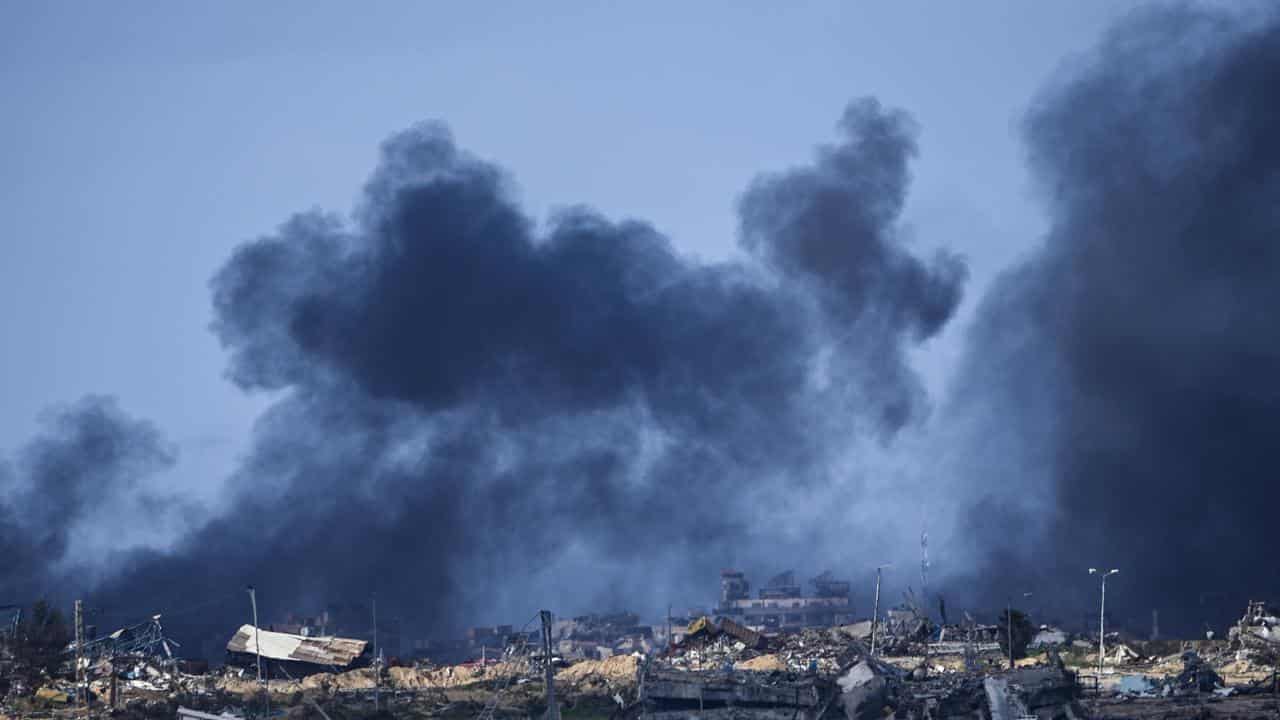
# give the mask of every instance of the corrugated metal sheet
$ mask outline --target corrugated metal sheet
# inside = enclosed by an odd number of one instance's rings
[[[341,667],[349,665],[363,653],[368,641],[331,637],[311,637],[268,631],[259,629],[256,634],[261,644],[261,655],[265,658],[286,661],[294,661]],[[227,651],[257,655],[258,647],[255,643],[255,631],[253,626],[247,624],[242,626],[227,644]]]

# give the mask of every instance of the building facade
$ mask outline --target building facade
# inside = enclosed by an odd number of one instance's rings
[[[829,572],[810,580],[815,592],[807,596],[803,594],[800,584],[796,582],[794,572],[788,571],[775,577],[759,590],[755,598],[750,597],[750,583],[742,572],[735,570],[726,570],[721,573],[721,598],[717,610],[718,614],[757,631],[795,630],[810,627],[828,627],[853,623],[855,619],[849,582],[834,580]]]

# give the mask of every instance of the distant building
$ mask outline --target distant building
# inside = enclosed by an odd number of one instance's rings
[[[291,612],[287,614],[282,622],[271,623],[263,626],[272,631],[309,637],[343,636],[368,640],[373,646],[373,607],[357,603],[333,603],[322,612],[313,616]],[[383,616],[378,619],[377,642],[379,652],[387,657],[398,656],[402,651],[402,628],[399,618]]]
[[[828,571],[809,581],[814,587],[814,595],[804,596],[800,584],[796,582],[794,572],[788,571],[774,577],[758,592],[758,598],[750,598],[750,583],[742,572],[735,570],[724,570],[721,574],[721,599],[716,612],[754,630],[767,631],[799,629],[809,627],[827,627],[852,623],[855,617],[848,582],[835,580]]]

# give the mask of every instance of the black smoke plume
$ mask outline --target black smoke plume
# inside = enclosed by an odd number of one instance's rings
[[[1035,102],[1025,124],[1031,163],[1052,222],[1042,249],[1002,277],[984,299],[949,418],[971,424],[969,476],[978,505],[968,537],[987,565],[980,588],[1039,591],[1040,603],[1074,619],[1097,608],[1098,584],[1087,567],[1121,569],[1109,582],[1108,614],[1134,628],[1149,628],[1152,609],[1160,609],[1163,630],[1188,634],[1238,617],[1248,597],[1280,595],[1280,544],[1277,540],[1280,402],[1280,146],[1280,19],[1274,11],[1231,13],[1167,5],[1134,14],[1111,31],[1096,51],[1068,67]]]
[[[863,435],[889,443],[897,430],[925,415],[924,393],[903,357],[907,347],[937,334],[958,303],[965,272],[960,260],[943,254],[926,264],[908,252],[896,229],[907,187],[916,131],[906,115],[865,99],[851,104],[840,123],[841,137],[808,166],[758,179],[740,201],[745,262],[703,264],[684,258],[650,224],[609,220],[584,207],[562,211],[541,228],[520,210],[504,172],[459,149],[443,126],[424,124],[389,138],[352,221],[313,212],[292,217],[276,233],[241,246],[212,280],[216,332],[230,355],[229,377],[241,388],[280,394],[256,425],[251,452],[231,483],[229,510],[165,550],[134,554],[94,598],[101,607],[170,610],[180,626],[223,633],[246,615],[243,585],[255,583],[267,617],[378,595],[380,610],[420,635],[448,633],[466,621],[510,621],[543,605],[567,612],[605,606],[655,610],[671,599],[711,599],[717,569],[736,561],[766,569],[805,560],[817,530],[769,520],[776,513],[841,516],[850,511],[814,501],[846,479],[838,466]],[[184,616],[186,606],[220,598],[227,602]]]
[[[0,582],[9,604],[29,603],[46,594],[65,601],[65,584],[52,581],[77,567],[105,561],[104,555],[86,559],[84,547],[76,548],[76,533],[88,526],[101,526],[111,514],[163,510],[168,502],[141,485],[144,480],[173,466],[177,453],[152,424],[126,416],[112,397],[88,396],[69,406],[53,408],[44,417],[40,434],[18,450],[14,464],[0,466]]]

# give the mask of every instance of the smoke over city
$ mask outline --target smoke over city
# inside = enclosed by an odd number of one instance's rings
[[[1119,568],[1113,605],[1121,617],[1138,618],[1160,609],[1167,630],[1198,633],[1203,622],[1233,620],[1248,599],[1279,594],[1273,525],[1280,489],[1274,478],[1280,449],[1270,436],[1280,420],[1280,329],[1271,313],[1280,301],[1280,144],[1273,129],[1280,118],[1280,22],[1275,14],[1230,16],[1181,7],[1141,11],[1110,31],[1096,52],[1071,65],[1035,99],[1024,125],[1030,160],[1051,225],[1043,247],[1005,274],[984,297],[971,337],[971,351],[954,399],[956,422],[970,422],[968,484],[979,500],[969,517],[971,549],[988,560],[979,573],[994,590],[1040,591],[1046,604],[1083,614],[1098,591],[1086,568]]]
[[[811,165],[756,180],[741,200],[741,234],[749,262],[705,264],[683,258],[660,232],[642,221],[613,221],[583,207],[561,211],[541,229],[512,201],[511,182],[501,169],[460,149],[444,126],[426,123],[389,138],[352,222],[316,213],[293,216],[275,234],[242,246],[212,280],[216,332],[230,355],[229,377],[241,388],[281,393],[256,426],[251,453],[231,483],[229,510],[166,550],[131,554],[115,579],[98,588],[98,602],[110,608],[139,600],[170,608],[256,583],[269,606],[282,611],[377,592],[390,613],[413,619],[426,632],[450,629],[465,608],[475,615],[529,610],[530,599],[560,607],[615,606],[641,597],[654,610],[674,591],[703,586],[726,561],[778,567],[808,543],[790,522],[769,527],[769,515],[815,517],[826,511],[796,501],[821,496],[844,481],[838,467],[859,435],[874,449],[927,414],[921,385],[905,361],[905,349],[936,334],[958,304],[966,269],[950,254],[923,260],[905,248],[896,228],[908,184],[916,132],[910,117],[868,99],[852,103],[839,122],[840,142],[819,149]]]
[[[211,280],[214,324],[235,387],[275,398],[256,423],[249,452],[226,486],[227,503],[167,544],[118,551],[107,558],[73,557],[67,549],[109,499],[143,512],[171,502],[136,484],[175,463],[161,432],[98,397],[62,410],[0,473],[0,551],[0,582],[32,598],[80,583],[99,608],[173,611],[179,627],[220,631],[243,616],[243,586],[255,583],[269,614],[370,597],[421,635],[448,633],[471,621],[518,621],[538,607],[656,609],[671,601],[709,599],[717,570],[732,564],[763,571],[824,562],[843,575],[885,559],[918,558],[923,507],[946,561],[935,564],[938,590],[987,608],[1028,589],[1057,614],[1094,612],[1089,567],[1122,567],[1117,611],[1130,617],[1157,607],[1175,624],[1197,629],[1208,590],[1228,615],[1250,594],[1280,593],[1269,523],[1280,498],[1272,476],[1280,450],[1269,434],[1280,422],[1280,335],[1270,310],[1280,305],[1280,143],[1277,139],[1280,27],[1274,15],[1220,14],[1176,6],[1137,12],[1112,29],[1095,51],[1064,67],[1032,102],[1022,129],[1050,231],[978,299],[963,364],[944,397],[929,399],[907,353],[946,329],[960,304],[968,270],[958,254],[913,249],[902,230],[918,131],[909,113],[863,98],[847,105],[834,144],[820,146],[809,164],[755,178],[738,200],[740,259],[710,263],[687,258],[655,226],[574,206],[540,223],[515,202],[515,181],[498,165],[465,151],[443,124],[421,124],[388,138],[351,219],[316,211],[291,216],[273,233],[240,246]]]
[[[177,453],[153,424],[127,416],[112,397],[87,396],[73,405],[53,408],[44,416],[40,435],[21,447],[13,464],[0,464],[0,555],[5,559],[0,575],[7,590],[22,599],[50,591],[50,580],[76,570],[83,572],[89,558],[79,556],[86,551],[85,525],[101,524],[101,517],[114,513],[129,515],[160,513],[174,508],[173,500],[153,492],[142,482],[174,465]]]

